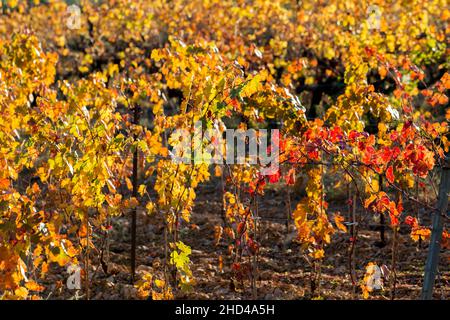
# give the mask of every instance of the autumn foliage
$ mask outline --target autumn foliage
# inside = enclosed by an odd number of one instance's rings
[[[70,15],[65,1],[6,1],[4,6],[0,22],[0,297],[4,299],[41,299],[47,275],[73,264],[82,266],[82,276],[88,278],[90,260],[102,254],[101,241],[111,230],[111,220],[139,209],[164,225],[166,262],[158,274],[147,274],[134,281],[141,298],[173,299],[177,292],[195,289],[190,247],[183,242],[179,227],[190,224],[198,186],[211,179],[223,180],[223,223],[214,227],[217,242],[227,243],[228,257],[219,263],[229,263],[237,278],[249,280],[256,293],[256,264],[260,246],[258,238],[258,199],[273,187],[293,191],[302,176],[304,192],[289,214],[295,226],[300,249],[318,271],[328,244],[344,236],[350,248],[358,240],[351,217],[330,207],[328,192],[346,189],[368,214],[386,217],[386,223],[395,233],[403,226],[410,228],[411,241],[427,241],[431,232],[405,204],[424,205],[415,192],[429,188],[448,151],[448,91],[450,87],[449,59],[450,13],[445,1],[374,1],[381,13],[378,26],[372,26],[368,1],[218,0],[132,0],[80,1],[80,29],[66,26]],[[227,128],[280,128],[280,168],[275,174],[263,176],[260,165],[219,165],[174,163],[170,155],[177,138],[170,134],[179,128],[193,132],[197,120],[221,136]],[[351,279],[366,299],[373,290],[365,284],[375,269],[369,260],[365,279]],[[337,184],[327,184],[326,177],[339,177]],[[424,208],[435,211],[434,202]],[[444,231],[444,245],[450,235]]]

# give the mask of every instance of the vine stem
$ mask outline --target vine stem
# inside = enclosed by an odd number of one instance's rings
[[[385,230],[385,216],[383,212],[380,212],[380,226],[379,228],[381,245],[384,247],[386,245]],[[378,175],[379,179],[379,190],[382,191],[383,191],[383,177],[380,173],[380,175]]]
[[[290,188],[289,185],[286,185],[286,224],[286,230],[288,234],[289,232],[290,224],[290,220],[292,215],[291,198]]]
[[[391,289],[391,300],[395,300],[396,288],[397,276],[396,272],[397,252],[397,245],[398,229],[396,225],[394,228],[393,234],[392,251],[392,273],[393,275]]]
[[[399,226],[395,225],[393,227],[392,254],[392,274],[391,295],[391,300],[395,299],[396,292],[397,272],[397,259],[398,239],[398,234]],[[398,202],[401,201],[401,193],[398,193]]]
[[[225,192],[226,194],[225,188],[224,173],[225,175],[224,169],[226,168],[222,167],[221,170],[221,194],[222,198],[221,211],[221,217],[224,228],[225,227],[227,226],[226,215],[226,213],[224,204]]]
[[[85,221],[86,233],[86,246],[85,265],[85,281],[86,299],[90,301],[89,277],[89,255],[90,251],[89,248],[90,246],[89,241],[90,237],[89,230],[89,213],[87,209],[86,211],[86,217]]]
[[[164,261],[165,259],[164,268],[164,272],[165,284],[164,282],[165,290],[169,289],[168,288],[169,281],[168,272],[168,227],[167,218],[166,216],[164,223]]]
[[[320,179],[321,189],[321,196],[320,209],[321,214],[325,214],[324,204],[325,198],[325,190],[324,192],[325,186],[324,184],[325,166],[323,165],[320,166],[321,170],[321,175]],[[321,295],[321,275],[322,260],[320,260],[317,264],[318,271],[317,274],[317,280],[316,278],[318,297],[322,296]],[[323,152],[321,155],[321,160],[323,163],[324,154]],[[323,246],[321,243],[321,247],[323,250]]]
[[[348,198],[352,197],[352,206],[349,205],[349,212],[351,223],[350,229],[351,237],[351,241],[349,251],[349,273],[352,285],[352,297],[353,299],[356,292],[356,281],[354,271],[354,258],[355,254],[356,232],[356,228],[355,224],[356,218],[356,202],[357,198],[356,194],[350,195],[350,185],[348,185]]]
[[[420,177],[416,176],[415,183],[415,191],[416,195],[415,195],[417,200],[420,201],[419,196],[419,178]],[[420,211],[419,206],[416,202],[415,205],[416,217],[419,224],[421,223]],[[422,239],[423,238],[419,237],[418,242],[418,248],[420,249],[422,246]]]
[[[253,266],[252,271],[253,275],[252,280],[252,289],[253,297],[256,301],[257,297],[257,287],[258,265],[258,251],[256,250],[253,255]],[[255,212],[253,221],[254,223],[254,239],[255,243],[257,243],[258,235],[258,204],[257,191],[255,191],[254,198],[254,212]]]
[[[131,280],[133,283],[135,279],[136,259],[136,237],[137,215],[137,207],[133,207],[131,214],[131,258]],[[138,149],[136,145],[133,155],[132,183],[133,186],[132,195],[137,200],[138,190]],[[139,121],[139,110],[138,106],[134,106],[134,117],[133,121],[134,125],[137,125]],[[134,136],[134,141],[137,142],[137,133]]]

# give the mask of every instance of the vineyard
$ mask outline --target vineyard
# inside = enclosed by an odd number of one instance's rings
[[[180,299],[377,299],[448,299],[450,295],[450,232],[446,227],[450,215],[447,208],[450,185],[449,135],[450,45],[450,11],[447,0],[315,0],[2,0],[0,28],[0,300],[77,299],[100,300],[121,299],[175,300]]]

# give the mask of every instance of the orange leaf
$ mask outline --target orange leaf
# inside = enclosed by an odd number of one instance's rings
[[[28,290],[33,291],[43,291],[44,289],[44,287],[39,285],[39,284],[34,281],[30,281],[25,284],[25,285]]]
[[[438,100],[439,104],[443,105],[447,104],[448,100],[448,97],[444,94],[440,94],[438,98]]]
[[[386,76],[388,72],[388,71],[385,66],[380,66],[378,70],[379,74],[382,80],[383,79],[386,77]]]
[[[337,212],[334,216],[334,220],[337,227],[339,229],[344,232],[347,232],[347,228],[342,222],[344,221],[344,217],[343,217],[338,213]]]
[[[450,89],[450,75],[449,73],[445,73],[443,77],[442,76],[441,81],[447,90]]]
[[[4,190],[8,188],[10,185],[10,180],[5,178],[0,178],[0,190]]]

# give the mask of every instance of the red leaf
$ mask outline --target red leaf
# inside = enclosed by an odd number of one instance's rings
[[[410,226],[414,228],[418,226],[418,222],[417,219],[411,216],[407,216],[405,220],[405,223]]]
[[[286,183],[288,185],[294,185],[295,183],[295,169],[293,168],[291,168],[285,177]]]
[[[386,171],[386,177],[391,184],[394,182],[395,176],[394,178],[393,168],[391,165]]]
[[[237,232],[240,236],[241,235],[245,232],[246,226],[244,222],[240,222],[237,227]]]
[[[272,175],[268,175],[269,184],[270,183],[275,183],[279,181],[281,174],[280,176],[280,171],[276,172],[276,173]]]

